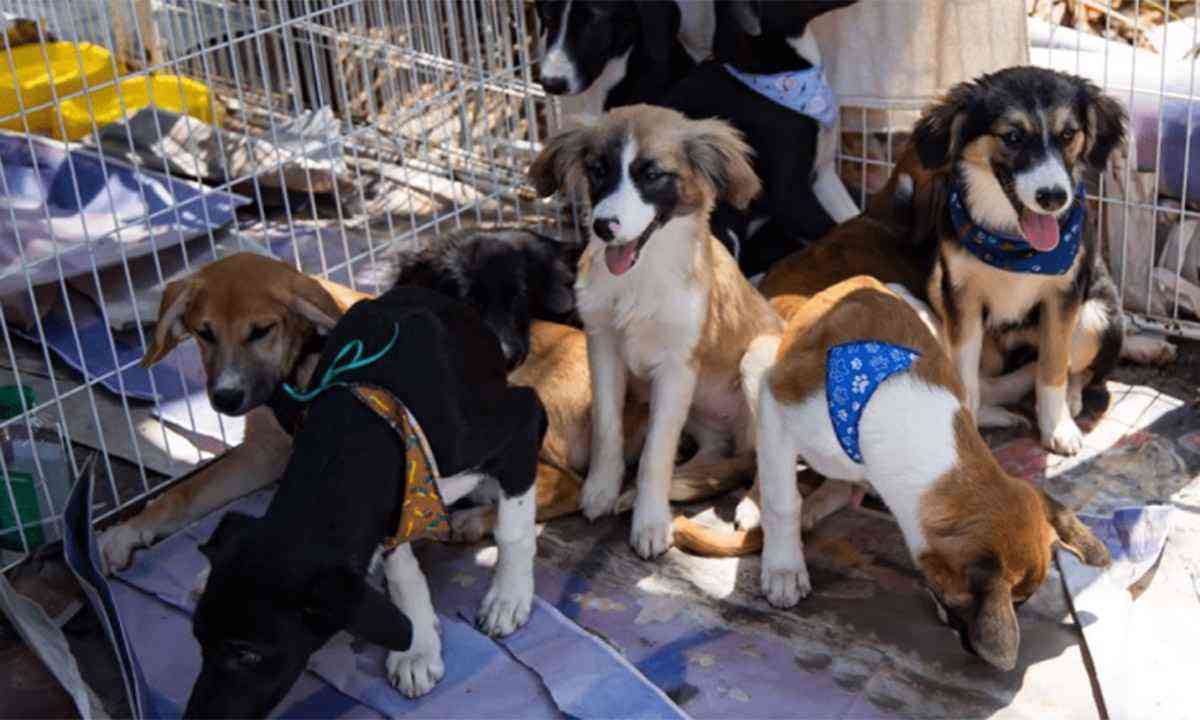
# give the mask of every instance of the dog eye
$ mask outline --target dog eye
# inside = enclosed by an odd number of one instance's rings
[[[244,666],[255,666],[262,662],[263,656],[254,650],[244,649],[237,652],[236,657],[237,662]]]
[[[216,341],[215,335],[207,325],[196,331],[196,335],[206,342],[212,343]]]
[[[265,325],[252,327],[248,337],[248,342],[253,342],[261,339],[267,336],[272,331],[275,326],[275,323]]]
[[[1013,129],[1008,131],[1001,136],[1006,145],[1010,147],[1014,147],[1020,144],[1023,139],[1023,133],[1019,130]]]
[[[655,167],[647,167],[642,174],[643,180],[647,182],[654,182],[665,176],[666,173]]]
[[[1066,128],[1060,132],[1060,139],[1062,143],[1066,144],[1071,142],[1075,136],[1077,131],[1073,128]]]

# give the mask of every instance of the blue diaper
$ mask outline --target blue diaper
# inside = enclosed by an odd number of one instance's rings
[[[826,392],[830,417],[839,443],[850,459],[857,463],[862,463],[858,430],[859,422],[867,404],[879,384],[894,374],[908,370],[920,354],[910,348],[877,341],[854,341],[830,347],[827,353],[826,370]]]

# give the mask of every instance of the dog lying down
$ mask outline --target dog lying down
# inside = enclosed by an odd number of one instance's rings
[[[234,513],[226,516],[204,548],[213,566],[194,615],[194,632],[202,647],[203,665],[187,706],[187,717],[263,717],[285,695],[313,653],[340,629],[390,649],[386,664],[391,681],[410,698],[428,692],[443,674],[439,633],[427,585],[407,542],[420,536],[446,537],[449,533],[448,505],[484,484],[500,498],[495,534],[499,551],[493,582],[481,605],[478,624],[491,635],[508,635],[526,622],[531,608],[535,546],[533,478],[547,417],[534,391],[507,385],[504,359],[496,339],[468,307],[430,290],[402,287],[353,306],[331,331],[307,392],[289,391],[292,406],[280,414],[302,417],[291,456],[273,501],[261,520]],[[386,539],[383,563],[390,601],[367,585],[366,577],[373,555]]]

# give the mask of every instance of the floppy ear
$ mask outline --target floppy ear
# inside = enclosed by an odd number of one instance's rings
[[[968,575],[977,606],[976,616],[969,629],[971,645],[981,658],[1001,670],[1008,671],[1015,667],[1019,650],[1020,632],[1009,585],[1003,578],[1001,565],[992,557],[987,557],[972,564],[968,569]]]
[[[974,85],[970,83],[960,83],[952,88],[940,101],[926,109],[914,128],[911,139],[922,165],[929,169],[939,169],[952,160],[959,150],[962,140],[962,132],[968,106],[974,91]]]
[[[319,573],[311,587],[307,613],[336,628],[345,630],[354,636],[394,651],[405,651],[411,646],[413,630],[411,620],[384,595],[369,586],[363,577],[346,568],[337,568]]]
[[[744,210],[761,191],[761,183],[751,164],[752,149],[744,140],[740,132],[724,121],[711,119],[690,122],[688,132],[684,140],[684,151],[689,162],[695,172],[710,183],[717,197],[725,200],[739,210]]]
[[[330,332],[344,313],[334,299],[315,279],[301,275],[294,280],[288,292],[285,302],[290,311],[312,324],[318,334],[325,335]]]
[[[562,188],[571,196],[586,186],[582,170],[582,156],[587,146],[590,130],[585,127],[562,130],[549,140],[529,168],[528,176],[539,197],[549,197]]]
[[[634,4],[640,20],[643,46],[655,64],[665,64],[669,62],[672,44],[679,31],[681,18],[680,9],[674,0],[643,0]]]
[[[1112,152],[1125,144],[1127,114],[1123,106],[1117,101],[1107,95],[1093,83],[1082,79],[1087,100],[1087,144],[1084,150],[1084,156],[1088,164],[1100,172],[1104,169]]]
[[[232,511],[225,514],[212,534],[206,542],[199,546],[199,550],[212,562],[225,550],[231,547],[251,528],[257,523],[258,519],[240,512]]]
[[[1067,508],[1044,492],[1039,490],[1047,520],[1057,535],[1057,545],[1075,555],[1085,564],[1096,567],[1107,567],[1111,562],[1111,555],[1106,545]]]
[[[146,349],[140,365],[144,368],[148,368],[159,362],[177,346],[188,333],[181,319],[187,311],[194,296],[198,281],[190,277],[171,282],[165,287],[160,303],[159,314],[152,341]]]

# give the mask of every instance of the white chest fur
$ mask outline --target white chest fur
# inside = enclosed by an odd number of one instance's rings
[[[987,265],[962,249],[950,254],[948,261],[951,276],[958,287],[974,287],[982,290],[986,305],[989,325],[1002,325],[1021,321],[1040,301],[1048,290],[1047,275],[1013,273]]]
[[[672,219],[647,241],[635,266],[622,275],[614,276],[604,262],[605,243],[593,238],[586,250],[587,271],[578,277],[575,285],[578,311],[589,331],[604,330],[613,332],[618,340],[618,347],[626,366],[634,376],[645,379],[651,376],[656,368],[669,361],[681,361],[691,355],[699,339],[707,307],[707,290],[692,277],[694,262],[693,254],[698,251],[694,237],[697,229],[691,217]]]

